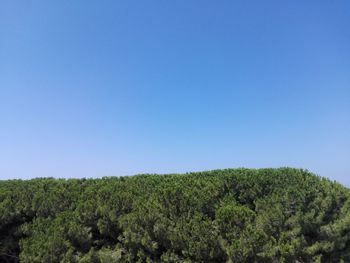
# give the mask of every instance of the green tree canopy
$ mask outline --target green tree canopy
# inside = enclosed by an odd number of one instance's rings
[[[142,175],[127,177],[108,177],[100,179],[71,179],[67,180],[47,178],[24,181],[18,180],[0,181],[0,262],[51,263],[71,262],[75,263],[90,262],[102,263],[117,262],[350,262],[350,191],[337,183],[317,176],[307,171],[289,168],[278,169],[231,169],[185,174],[153,175]]]

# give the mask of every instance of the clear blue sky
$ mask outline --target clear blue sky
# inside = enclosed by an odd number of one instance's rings
[[[79,0],[42,1],[26,0],[20,1],[6,0],[0,2],[0,178],[67,177],[97,177],[109,175],[128,175],[138,173],[159,173],[182,172],[234,167],[272,167],[289,166],[307,169],[350,186],[350,0],[238,1],[195,1],[189,0],[161,1],[93,1]]]

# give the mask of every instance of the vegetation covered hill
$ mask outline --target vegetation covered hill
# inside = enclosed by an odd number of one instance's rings
[[[53,262],[99,262],[103,263],[122,262],[350,262],[350,191],[341,185],[319,177],[306,171],[288,168],[279,169],[232,169],[177,175],[143,175],[117,178],[60,180],[56,179],[35,179],[27,181],[16,180],[0,181],[0,262]]]

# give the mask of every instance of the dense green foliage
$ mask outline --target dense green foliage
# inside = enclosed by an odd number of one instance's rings
[[[43,262],[99,262],[103,263],[120,262],[350,262],[350,191],[341,185],[319,177],[306,171],[287,168],[279,169],[233,169],[178,175],[143,175],[128,177],[93,179],[74,179],[70,180],[44,179],[0,181],[0,262],[26,262],[30,263]]]

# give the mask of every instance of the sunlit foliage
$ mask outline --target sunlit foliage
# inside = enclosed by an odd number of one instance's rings
[[[100,179],[81,179],[61,180],[49,178],[24,181],[18,180],[0,181],[0,262],[22,262],[26,263],[49,262],[93,262],[100,263],[123,262],[350,262],[350,191],[339,184],[314,175],[306,171],[288,168],[279,169],[231,169],[197,173],[165,175],[143,175],[128,177],[111,177]]]

